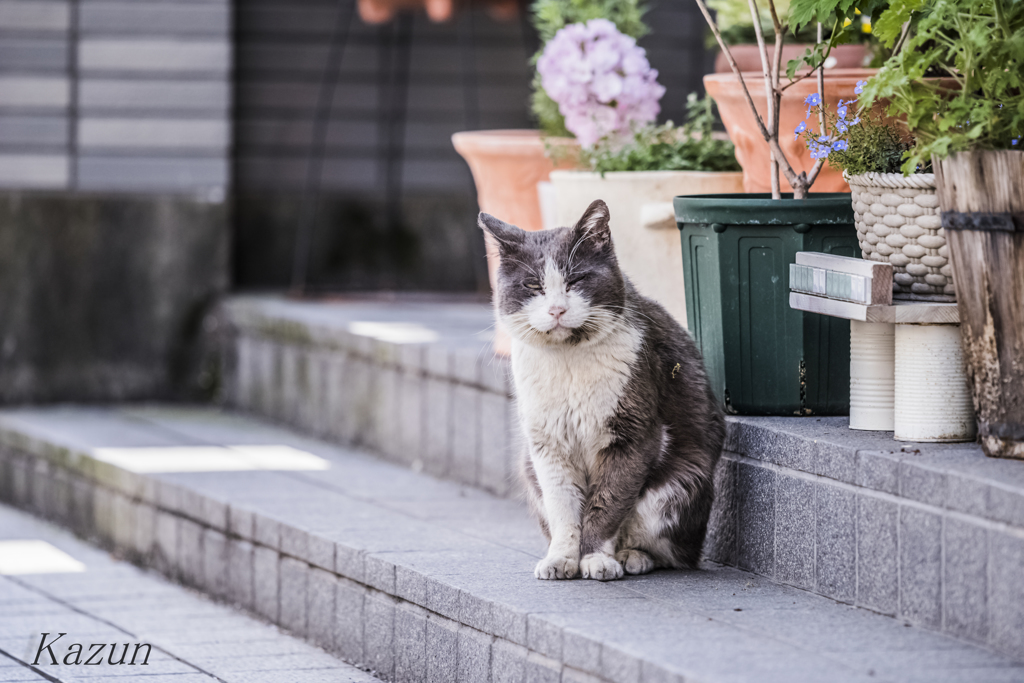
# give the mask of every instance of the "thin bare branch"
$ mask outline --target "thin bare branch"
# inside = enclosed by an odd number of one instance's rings
[[[807,188],[809,188],[815,181],[825,162],[825,158],[822,158],[817,160],[811,170],[807,175]]]
[[[902,25],[901,34],[894,47],[892,52],[892,56],[896,56],[901,50],[905,41],[909,34],[911,21],[909,20]]]
[[[770,133],[777,136],[777,125],[778,113],[774,105],[775,95],[774,91],[775,79],[772,70],[763,33],[759,9],[755,0],[747,0],[754,28],[757,43],[761,59],[763,77],[765,85],[766,107],[767,114],[765,124]],[[770,149],[770,177],[773,199],[781,199],[779,176],[779,163]]]
[[[747,102],[758,126],[760,132],[774,155],[783,162],[781,169],[791,185],[797,180],[797,175],[783,153],[779,144],[777,135],[770,134],[757,110],[738,65],[723,38],[707,7],[705,0],[696,0],[697,3],[731,68],[739,80]],[[766,87],[771,84],[765,83]]]

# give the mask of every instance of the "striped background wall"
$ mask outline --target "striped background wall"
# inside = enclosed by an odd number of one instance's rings
[[[403,102],[406,120],[400,132],[405,148],[401,175],[404,190],[472,192],[469,172],[450,145],[451,134],[460,130],[531,127],[528,111],[530,72],[528,60],[537,45],[534,31],[522,21],[497,22],[478,9],[460,12],[450,23],[433,24],[420,12],[411,20],[409,89]],[[242,187],[280,188],[301,186],[305,176],[314,110],[339,6],[337,0],[247,0],[238,4],[238,91],[236,181]],[[340,79],[331,108],[323,182],[326,189],[371,193],[383,190],[389,132],[387,115],[393,102],[388,89],[401,57],[397,24],[370,27],[356,19],[343,56]],[[669,92],[663,100],[663,117],[681,121],[686,93],[702,88],[700,80],[709,65],[703,46],[704,23],[694,3],[688,0],[659,0],[647,16],[654,32],[642,41]]]
[[[451,146],[451,134],[464,129],[529,128],[530,57],[538,46],[535,33],[524,18],[501,22],[491,18],[483,8],[467,9],[465,4],[450,23],[430,23],[422,11],[385,25],[369,26],[355,19],[342,59],[337,88],[330,103],[317,222],[311,253],[310,282],[316,289],[487,289],[482,240],[475,222],[475,193],[468,168]],[[247,0],[236,4],[236,91],[234,179],[237,198],[235,225],[235,282],[244,288],[287,287],[312,142],[314,115],[339,11],[354,0]],[[669,92],[663,100],[663,117],[681,121],[686,94],[701,89],[701,77],[712,66],[703,46],[704,22],[692,0],[654,0],[648,18],[653,32],[642,41]],[[408,89],[394,88],[401,79],[404,43],[408,52]]]
[[[122,1],[88,0],[0,0],[0,187],[141,192],[202,192],[215,199],[222,196],[229,181],[232,87],[231,6],[227,0]]]

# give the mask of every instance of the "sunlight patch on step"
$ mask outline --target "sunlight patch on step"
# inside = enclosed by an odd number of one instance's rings
[[[369,337],[383,341],[398,344],[406,344],[429,343],[437,341],[441,336],[434,330],[416,323],[398,322],[375,322],[358,321],[348,324],[348,331],[356,335]]]
[[[68,573],[86,572],[85,565],[59,549],[42,540],[0,540],[0,575],[14,575]]]
[[[239,445],[235,446],[186,446],[119,448],[95,448],[90,452],[94,458],[132,472],[146,473],[220,472],[264,470],[295,471],[327,470],[331,467],[329,461],[304,451],[284,445]]]

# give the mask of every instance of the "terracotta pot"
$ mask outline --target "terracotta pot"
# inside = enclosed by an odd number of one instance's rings
[[[709,74],[704,77],[705,88],[717,104],[724,124],[736,148],[736,157],[744,170],[744,190],[749,193],[771,192],[769,147],[762,137],[736,76],[731,74]],[[805,97],[817,91],[817,79],[808,77],[785,91],[780,108],[780,145],[796,172],[808,171],[815,165],[802,137],[795,140],[792,132],[805,117],[807,107],[804,103]],[[854,90],[858,81],[868,79],[878,72],[874,69],[834,69],[826,72],[824,99],[834,112],[840,99],[849,100],[857,98]],[[843,178],[842,173],[825,164],[812,188],[812,192],[849,192],[850,188]],[[766,94],[761,72],[748,72],[743,76],[759,114],[764,118],[767,109]],[[780,173],[782,192],[793,191],[784,176]],[[808,120],[808,128],[818,130],[817,118]]]
[[[535,231],[543,228],[537,184],[547,180],[556,166],[545,154],[545,145],[538,130],[492,130],[455,133],[452,137],[453,146],[469,165],[476,186],[480,210],[529,231]],[[497,248],[488,237],[486,241],[489,278],[493,292],[496,287],[496,274],[499,261]],[[495,337],[495,352],[508,354],[510,349],[509,337],[499,324]],[[558,168],[573,168],[572,159],[565,159]],[[576,141],[566,141],[560,144],[574,145]]]
[[[867,48],[862,44],[849,44],[834,47],[829,57],[835,57],[836,63],[825,70],[836,69],[863,68],[868,53]],[[742,72],[761,72],[762,66],[759,48],[755,43],[730,46],[730,51]],[[811,45],[807,44],[785,44],[783,48],[783,56],[782,65],[785,70],[788,61],[800,58]],[[722,52],[718,52],[715,61],[715,73],[732,73],[732,69]],[[774,47],[769,46],[768,52],[770,60],[774,54]]]
[[[398,11],[424,9],[429,19],[434,22],[445,22],[452,18],[456,9],[454,0],[358,0],[358,9],[361,20],[372,25],[390,21]],[[498,20],[509,21],[518,15],[518,5],[516,0],[476,0],[471,4],[480,4],[486,6],[489,15]]]
[[[557,199],[556,217],[559,225],[574,224],[593,200],[600,198],[608,204],[611,216],[611,227],[617,259],[622,269],[641,293],[659,302],[685,327],[686,323],[686,307],[680,233],[676,223],[672,200],[674,196],[697,194],[726,194],[742,192],[742,172],[653,171],[621,172],[598,173],[575,171],[557,171],[550,175]]]

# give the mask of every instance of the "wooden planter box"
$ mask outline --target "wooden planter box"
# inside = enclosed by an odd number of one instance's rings
[[[942,221],[949,247],[957,295],[964,355],[978,421],[979,440],[988,456],[1024,459],[1024,151],[985,151],[960,153],[943,160],[933,160],[939,203],[943,208]]]

